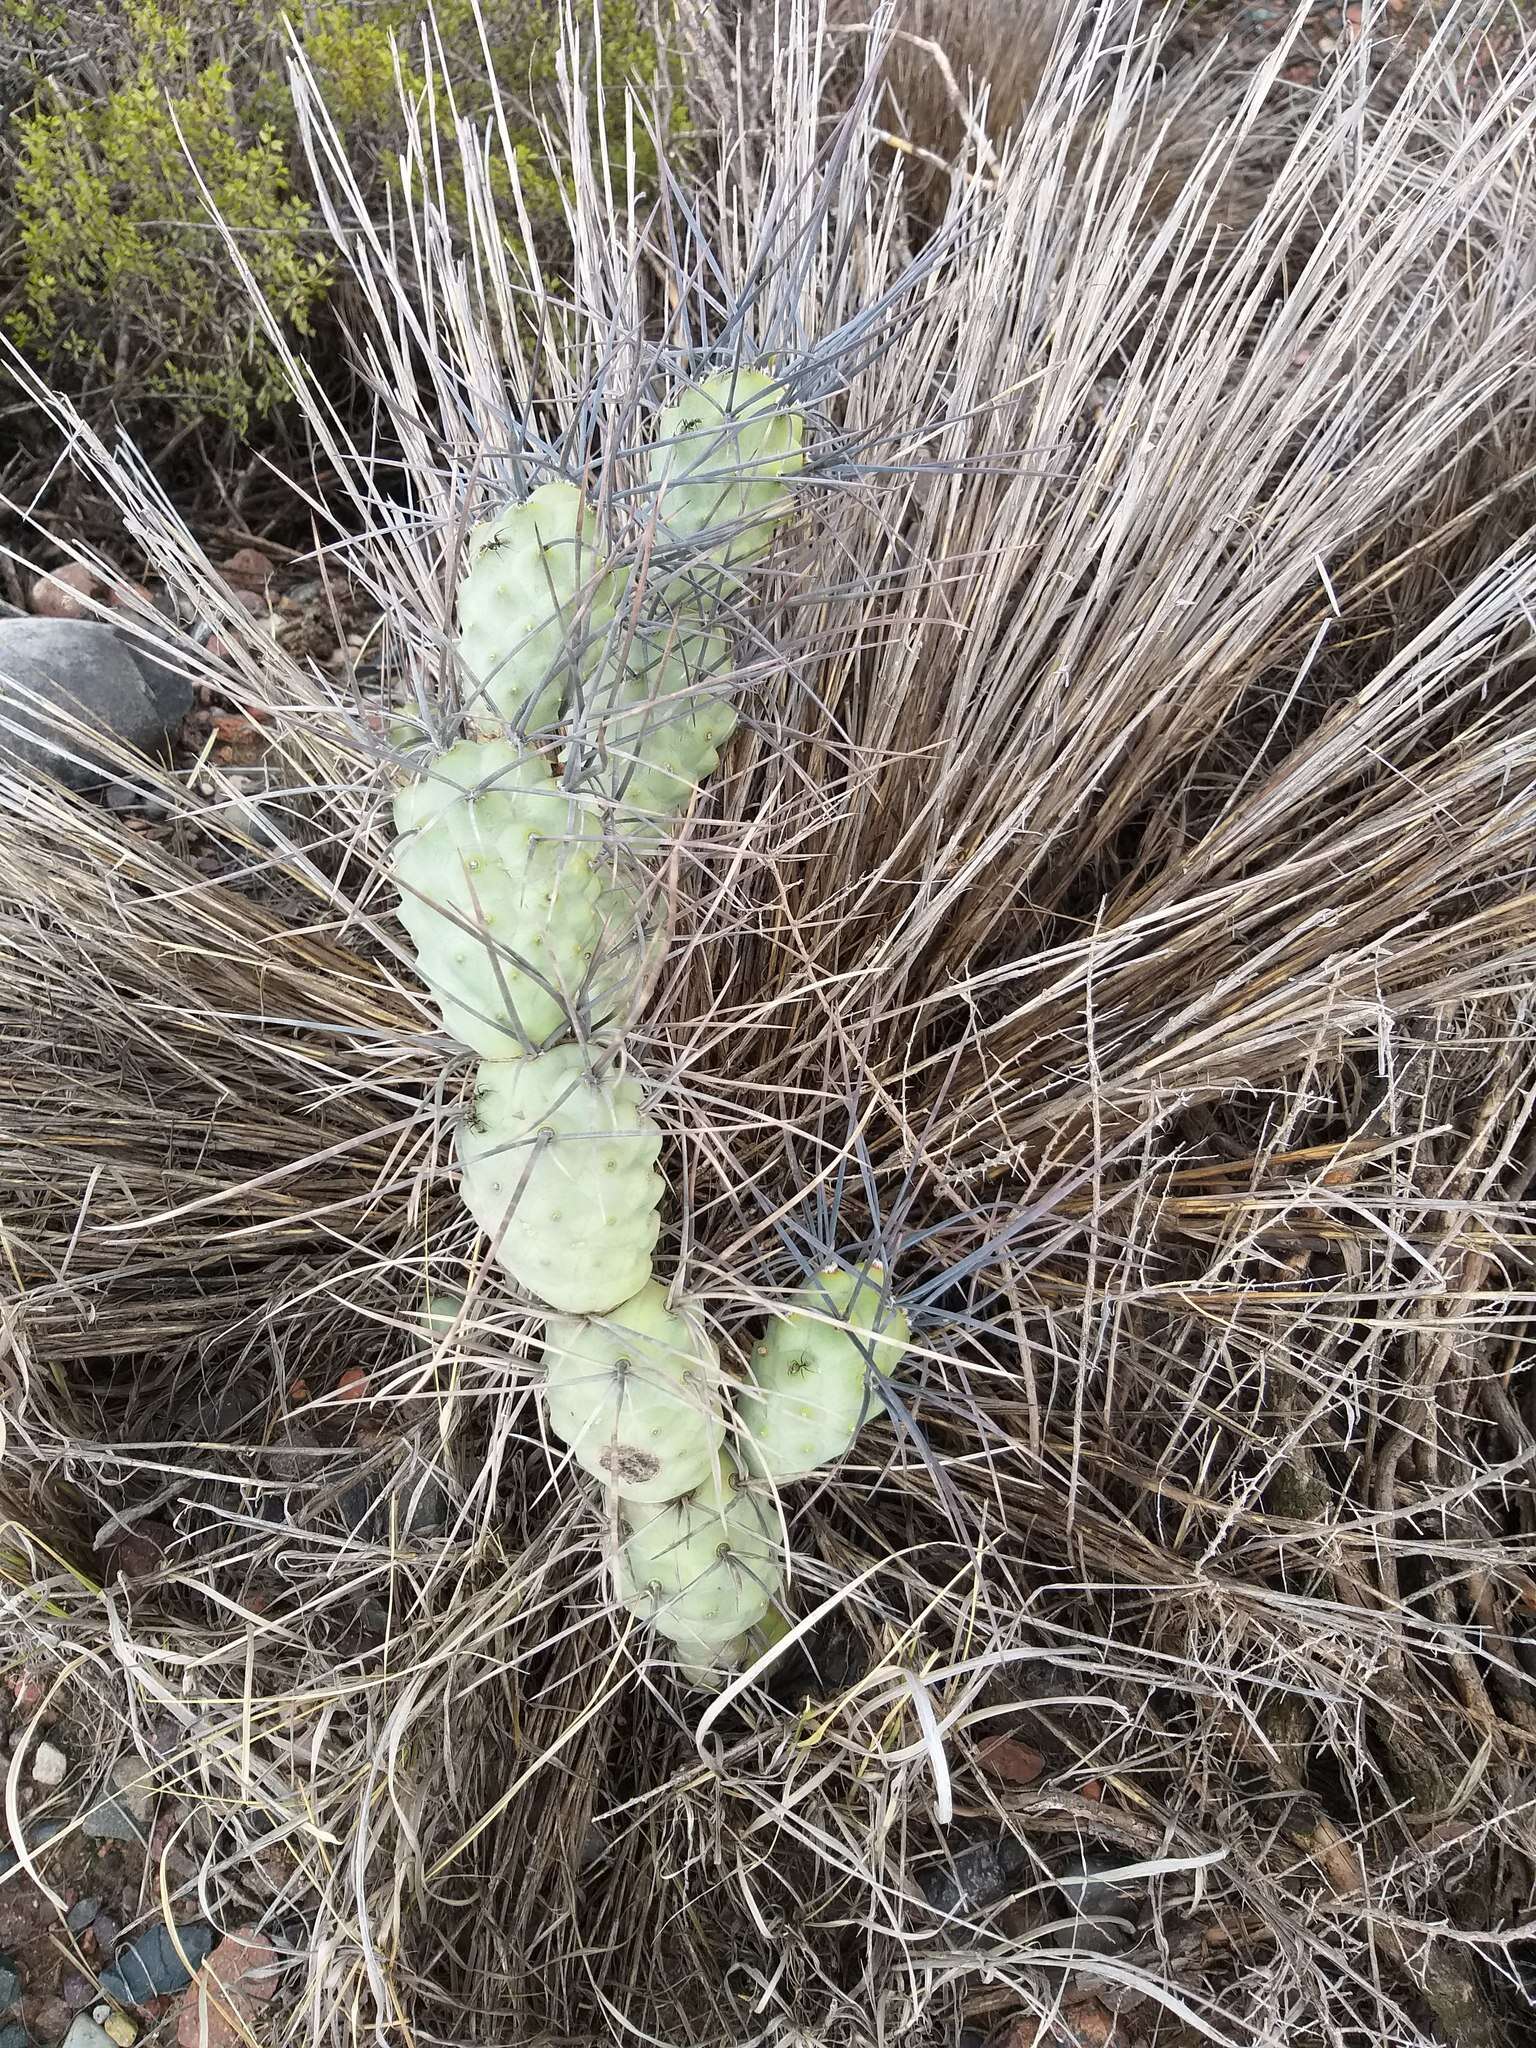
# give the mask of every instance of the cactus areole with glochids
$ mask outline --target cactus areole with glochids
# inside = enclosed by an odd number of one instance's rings
[[[734,729],[727,603],[741,600],[741,570],[766,554],[793,509],[793,481],[803,470],[804,421],[766,370],[739,366],[706,376],[659,411],[650,456],[648,533],[662,564],[656,588],[642,591],[609,556],[597,508],[573,481],[548,481],[472,530],[456,605],[467,736],[422,765],[394,801],[400,918],[446,1030],[482,1059],[457,1139],[461,1194],[500,1268],[543,1307],[543,1399],[550,1430],[571,1460],[608,1490],[618,1597],[670,1644],[687,1676],[711,1683],[783,1636],[786,1565],[777,1485],[843,1457],[871,1406],[869,1374],[890,1372],[909,1337],[882,1270],[827,1268],[770,1322],[754,1348],[732,1442],[718,1355],[698,1306],[652,1277],[665,1185],[657,1165],[663,1139],[618,1041],[659,970],[667,939],[643,866],[688,810]],[[436,1292],[423,1319],[435,1337],[452,1331],[464,1302]]]

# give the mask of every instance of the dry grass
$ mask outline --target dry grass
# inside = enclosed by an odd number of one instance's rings
[[[454,703],[442,650],[457,539],[476,506],[541,468],[589,474],[619,540],[647,547],[630,450],[669,367],[707,345],[773,352],[816,425],[798,538],[746,595],[739,633],[745,730],[664,872],[674,947],[635,1042],[669,1138],[674,1254],[735,1359],[754,1314],[831,1246],[879,1248],[918,1329],[888,1416],[825,1484],[788,1491],[798,1643],[711,1704],[605,1605],[600,1504],[546,1452],[527,1355],[535,1318],[484,1271],[446,1166],[465,1070],[432,1033],[390,917],[376,704],[298,669],[234,613],[240,684],[279,734],[272,792],[208,807],[167,779],[176,827],[161,845],[40,784],[3,793],[5,1217],[11,1616],[32,1658],[131,1727],[174,1714],[194,1887],[215,1916],[298,1916],[292,2041],[948,2043],[960,2018],[1056,2012],[1077,1964],[1047,1877],[1083,1842],[1135,1871],[1136,1939],[1094,1969],[1130,2040],[1486,2044],[1519,2038],[1521,1925],[1536,1865],[1536,1523],[1530,1493],[1536,971],[1531,52],[1466,88],[1484,10],[1472,6],[1385,82],[1367,40],[1311,93],[1169,61],[1166,22],[1081,6],[1012,128],[958,164],[925,231],[907,208],[879,37],[820,35],[793,9],[741,82],[704,26],[692,89],[723,139],[710,177],[633,203],[589,168],[573,201],[575,277],[528,284],[488,225],[464,262],[446,244],[422,161],[388,230],[355,219],[321,111],[298,84],[339,243],[376,318],[364,340],[398,465],[314,432],[350,488],[330,551],[386,608],[386,661],[439,732]],[[72,455],[107,483],[167,580],[221,602],[198,548],[135,461],[77,432]],[[1002,1828],[1023,1860],[1004,1916],[937,1914],[923,1888],[956,1849]],[[163,1530],[159,1570],[109,1583],[115,1517]],[[1004,1727],[1045,1754],[1037,1784],[1002,1786],[977,1754]],[[470,1305],[446,1336],[420,1326],[426,1284],[467,1287]]]

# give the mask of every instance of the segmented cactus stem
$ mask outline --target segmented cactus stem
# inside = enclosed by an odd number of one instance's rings
[[[752,1348],[749,1383],[737,1407],[733,1458],[718,1354],[695,1304],[671,1297],[652,1272],[665,1186],[657,1166],[663,1140],[620,1042],[665,944],[645,913],[641,860],[664,843],[716,765],[737,719],[725,689],[732,660],[726,603],[739,598],[742,569],[766,556],[793,509],[793,481],[804,469],[805,422],[768,371],[739,367],[707,377],[660,411],[650,460],[651,526],[663,563],[654,590],[638,593],[602,546],[597,511],[574,482],[549,481],[472,530],[457,601],[467,736],[434,757],[396,797],[394,877],[417,968],[449,1034],[481,1057],[470,1111],[457,1134],[461,1194],[500,1268],[551,1311],[543,1332],[544,1404],[551,1432],[618,1503],[617,1585],[622,1603],[672,1644],[688,1677],[709,1684],[781,1636],[785,1563],[774,1487],[844,1457],[870,1407],[870,1376],[892,1370],[910,1334],[878,1265],[852,1274],[833,1266],[795,1296]],[[441,1335],[463,1302],[434,1296],[425,1321]]]

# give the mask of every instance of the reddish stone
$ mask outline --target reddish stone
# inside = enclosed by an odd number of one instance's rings
[[[1021,1785],[1031,1783],[1041,1775],[1044,1767],[1043,1759],[1038,1751],[1007,1734],[999,1734],[978,1744],[978,1761],[985,1774],[1002,1781]]]
[[[221,573],[225,581],[237,588],[261,589],[270,581],[273,573],[273,566],[269,558],[260,550],[253,547],[242,547],[223,564]]]
[[[346,1370],[339,1380],[336,1391],[337,1397],[344,1401],[356,1401],[367,1397],[369,1384],[367,1374],[358,1366]]]
[[[249,2023],[256,2009],[271,1998],[276,1987],[277,1953],[269,1941],[249,1924],[229,1934],[208,1959],[192,1985],[180,1997],[176,2036],[180,2048],[238,2048],[248,2038],[241,2022]]]
[[[108,594],[108,601],[112,607],[121,609],[140,607],[151,610],[158,609],[154,596],[147,586],[137,581],[112,586]]]
[[[269,614],[269,606],[263,597],[256,591],[245,588],[235,588],[232,593],[235,603],[252,618],[265,619]]]
[[[119,1573],[130,1580],[156,1575],[163,1566],[166,1551],[174,1540],[174,1533],[168,1525],[150,1517],[113,1536],[107,1551],[109,1576],[115,1578]]]
[[[99,577],[88,566],[76,563],[67,565],[40,577],[33,584],[29,598],[30,609],[37,616],[56,619],[80,620],[92,617],[91,607],[83,600],[93,595],[100,587]]]

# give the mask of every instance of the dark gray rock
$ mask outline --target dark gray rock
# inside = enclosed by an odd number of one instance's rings
[[[922,1875],[922,1887],[930,1908],[942,1914],[969,1917],[998,1904],[1026,1882],[1032,1865],[1023,1844],[1006,1835],[961,1848],[946,1864],[933,1867]]]
[[[82,1833],[93,1840],[127,1843],[142,1843],[148,1840],[148,1827],[135,1817],[121,1797],[109,1795],[101,1799],[83,1817],[80,1823]]]
[[[1069,1947],[1079,1956],[1111,1957],[1126,1950],[1136,1939],[1138,1914],[1145,1903],[1144,1883],[1117,1883],[1105,1875],[1136,1860],[1134,1853],[1081,1851],[1067,1858],[1055,1874],[1056,1887],[1073,1917],[1055,1922],[1049,1938],[1059,1947]],[[1093,1997],[1106,1992],[1111,1982],[1089,1964],[1072,1969],[1066,1977],[1069,1997]]]
[[[154,1789],[139,1758],[129,1755],[118,1759],[111,1768],[107,1786],[81,1821],[82,1833],[93,1839],[130,1843],[147,1842],[154,1801]]]
[[[155,753],[192,704],[191,683],[151,657],[132,651],[112,627],[99,622],[44,619],[0,619],[0,765],[13,762],[47,773],[74,789],[88,790],[115,778],[87,741],[70,738],[49,715],[61,709],[145,753]]]
[[[120,643],[130,655],[143,677],[163,729],[168,730],[180,723],[192,706],[194,695],[192,682],[178,670],[170,666],[149,648],[127,634],[112,628]]]
[[[379,1485],[372,1476],[357,1479],[342,1491],[338,1500],[338,1508],[347,1533],[371,1542],[380,1541],[386,1530],[385,1518],[378,1508]]]
[[[120,2004],[135,2005],[182,1989],[191,1982],[193,1974],[222,1938],[209,1923],[191,1922],[177,1926],[175,1943],[164,1924],[158,1922],[118,1952],[114,1966],[100,1974],[101,1989]]]
[[[70,1932],[78,1934],[92,1926],[100,1910],[101,1901],[97,1898],[83,1898],[70,1908],[66,1916],[66,1926]]]
[[[12,1957],[0,1953],[0,2010],[10,2007],[17,2001],[21,1990],[21,1979]]]
[[[25,2026],[19,2023],[12,2023],[0,2029],[0,2048],[31,2048],[30,2037]]]

